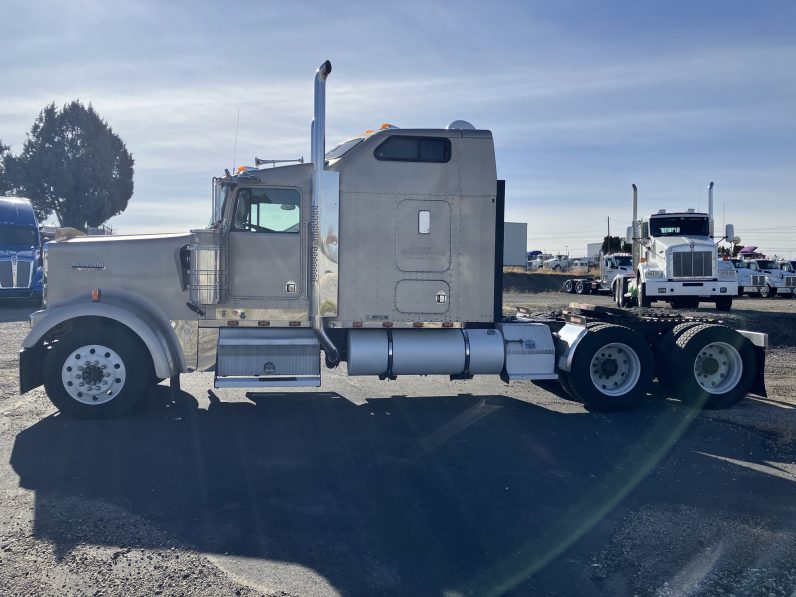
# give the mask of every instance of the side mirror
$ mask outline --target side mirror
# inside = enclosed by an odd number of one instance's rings
[[[626,228],[626,242],[632,244],[633,240],[633,228],[630,226]]]
[[[735,238],[734,230],[734,226],[731,224],[727,224],[725,228],[725,238],[730,240]]]

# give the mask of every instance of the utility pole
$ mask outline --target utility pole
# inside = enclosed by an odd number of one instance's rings
[[[606,254],[608,254],[612,253],[611,244],[610,222],[610,216],[608,216],[607,219],[607,227],[608,237],[606,250]]]

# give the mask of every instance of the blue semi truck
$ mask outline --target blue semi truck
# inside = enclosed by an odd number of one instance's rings
[[[38,223],[31,203],[27,199],[11,197],[0,197],[0,300],[12,299],[33,301],[41,304],[43,289],[43,271],[41,255],[41,239]]]

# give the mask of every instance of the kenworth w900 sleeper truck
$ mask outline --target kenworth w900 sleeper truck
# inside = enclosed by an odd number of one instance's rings
[[[733,330],[719,322],[622,316],[622,311],[574,310],[565,317],[531,322],[502,315],[502,246],[504,183],[497,179],[492,133],[458,120],[446,129],[397,129],[390,126],[358,136],[325,153],[325,86],[332,67],[328,60],[316,71],[311,162],[245,171],[214,180],[212,225],[190,233],[69,239],[45,245],[46,308],[31,315],[32,328],[19,355],[22,393],[43,384],[53,403],[65,413],[87,417],[113,417],[130,409],[156,380],[169,378],[176,388],[182,373],[213,370],[215,388],[262,388],[321,385],[321,369],[345,363],[348,375],[387,378],[410,375],[443,375],[460,380],[491,373],[506,381],[559,379],[570,394],[595,408],[630,408],[649,390],[655,376],[681,398],[714,407],[729,406],[751,391],[762,394],[765,334]]]

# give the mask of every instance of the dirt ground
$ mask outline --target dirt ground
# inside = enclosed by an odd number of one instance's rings
[[[724,319],[733,325],[771,334],[767,361],[768,399],[749,397],[729,410],[698,414],[663,396],[650,396],[637,411],[612,414],[589,413],[550,384],[505,384],[490,377],[458,382],[436,377],[404,378],[392,382],[346,377],[344,366],[327,372],[321,389],[262,393],[212,389],[212,374],[184,375],[180,392],[171,392],[167,381],[153,389],[138,410],[121,420],[96,422],[69,420],[56,412],[40,388],[20,397],[17,385],[17,350],[27,330],[24,309],[0,311],[0,595],[765,595],[793,596],[796,586],[796,299],[740,299]],[[574,297],[557,293],[505,293],[504,308],[522,305],[541,312],[563,308]],[[610,304],[610,297],[588,297],[588,302]]]

